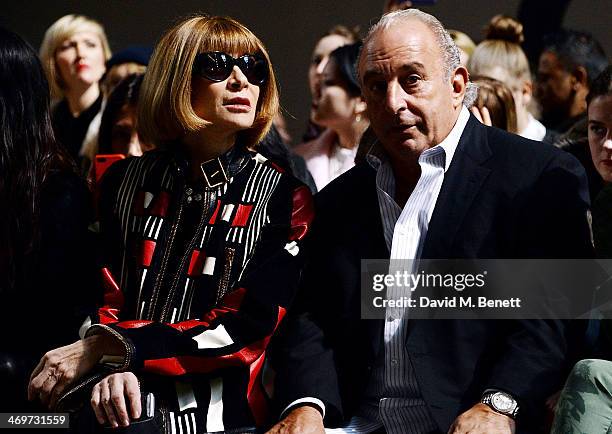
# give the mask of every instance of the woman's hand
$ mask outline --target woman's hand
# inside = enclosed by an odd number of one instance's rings
[[[130,425],[130,415],[133,420],[140,418],[141,412],[141,406],[140,391],[138,381],[135,375],[130,372],[123,372],[109,375],[95,385],[92,391],[91,401],[91,405],[98,421],[102,425],[108,423],[111,427],[126,426]],[[129,404],[129,416],[127,408]]]
[[[55,407],[57,400],[65,388],[91,370],[101,357],[102,353],[101,337],[96,335],[78,341],[72,344],[47,352],[42,358],[30,376],[30,380],[28,388],[28,400],[39,398],[43,404],[51,409]]]
[[[470,108],[470,110],[479,121],[485,125],[490,126],[492,126],[492,122],[491,118],[490,113],[487,107],[484,106],[480,109],[475,105]]]

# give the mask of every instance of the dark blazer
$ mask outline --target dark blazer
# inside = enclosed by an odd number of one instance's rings
[[[471,115],[444,180],[430,223],[422,258],[562,258],[591,257],[592,253],[587,219],[588,193],[584,171],[575,159],[551,146],[521,138],[497,129],[483,126]],[[276,356],[276,396],[280,410],[298,398],[309,396],[321,399],[326,403],[326,424],[333,425],[350,419],[360,402],[377,354],[382,348],[383,320],[360,320],[360,259],[389,258],[389,252],[384,241],[375,183],[375,171],[366,163],[361,163],[337,179],[316,196],[317,213],[310,240],[310,258],[302,280],[302,289],[291,320],[287,323]],[[520,400],[523,416],[518,429],[529,427],[535,419],[545,398],[561,386],[567,346],[567,324],[561,321],[477,320],[410,320],[406,344],[423,397],[440,429],[445,433],[456,417],[479,401],[482,392],[489,388],[505,390]]]

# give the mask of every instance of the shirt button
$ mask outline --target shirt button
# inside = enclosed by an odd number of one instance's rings
[[[391,361],[391,362],[393,365],[397,365],[398,363],[398,359],[393,358]]]

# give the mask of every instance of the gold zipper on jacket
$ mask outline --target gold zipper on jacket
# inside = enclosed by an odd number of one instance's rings
[[[208,190],[204,192],[207,199],[202,201],[202,208],[201,217],[196,228],[194,235],[187,246],[184,254],[180,261],[175,275],[171,285],[170,290],[162,311],[161,321],[168,321],[167,317],[174,298],[175,293],[184,268],[189,262],[193,250],[197,242],[198,237],[202,230],[205,223],[211,216],[213,209],[213,205],[217,197],[215,190]]]
[[[181,221],[184,208],[184,204],[187,194],[183,191],[181,197],[179,200],[179,207],[175,219],[171,228],[170,235],[162,260],[160,270],[155,283],[152,294],[152,301],[148,313],[148,319],[152,320],[154,319],[155,311],[159,294],[168,266],[169,261],[178,229],[178,227]]]

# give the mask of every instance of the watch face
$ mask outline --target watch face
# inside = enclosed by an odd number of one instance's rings
[[[510,396],[505,393],[501,392],[496,392],[491,398],[491,403],[494,407],[500,411],[505,412],[510,411],[513,409],[515,402]]]

